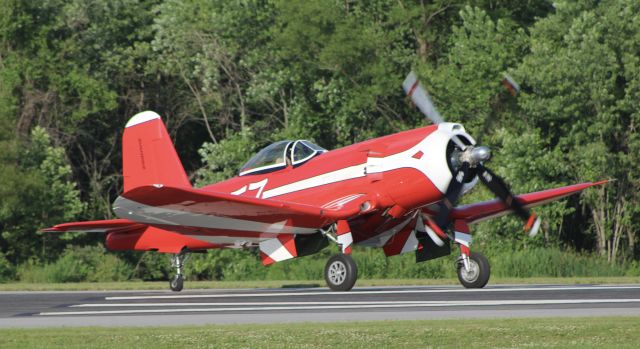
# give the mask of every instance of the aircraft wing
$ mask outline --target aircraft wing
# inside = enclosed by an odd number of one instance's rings
[[[476,223],[484,220],[501,216],[511,212],[502,201],[495,199],[496,200],[485,201],[457,207],[452,210],[450,217],[453,219],[462,219],[470,223]],[[515,196],[525,207],[529,208],[545,204],[546,203],[557,200],[576,193],[588,188],[606,183],[607,181],[601,181],[599,182],[589,182],[536,192]]]
[[[103,220],[79,222],[75,222],[60,224],[50,228],[41,229],[44,232],[88,232],[101,233],[124,232],[132,231],[146,227],[146,225],[138,223],[125,219],[114,219],[110,220]]]
[[[270,233],[283,233],[300,234],[316,232],[320,228],[337,220],[353,217],[360,212],[360,205],[366,196],[337,207],[319,207],[303,204],[235,195],[191,188],[181,188],[158,185],[136,187],[118,197],[113,205],[114,211],[119,217],[125,217],[132,221],[161,226],[174,226],[197,227],[213,229]]]

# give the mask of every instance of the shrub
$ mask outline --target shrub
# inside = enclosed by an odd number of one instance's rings
[[[18,268],[18,275],[20,280],[26,282],[42,283],[44,282],[53,283],[76,282],[86,281],[91,282],[118,281],[123,281],[129,279],[131,272],[131,268],[124,262],[114,255],[106,252],[104,248],[99,246],[69,247],[58,260],[50,264],[40,265],[31,261],[23,265]]]
[[[15,276],[15,267],[7,260],[2,252],[0,252],[0,283],[6,282],[14,278]]]
[[[133,252],[136,259],[135,265],[132,269],[130,278],[135,279],[139,279],[147,281],[167,280],[169,276],[173,274],[171,266],[171,260],[169,255],[163,253],[149,252]],[[187,263],[188,266],[191,263]]]
[[[170,263],[170,255],[155,252],[135,253],[128,264],[115,253],[105,251],[101,246],[69,247],[55,263],[41,265],[31,260],[17,268],[18,279],[27,282],[80,282],[120,281],[131,279],[154,280],[165,280],[174,273]],[[555,247],[540,247],[526,248],[521,246],[490,241],[479,241],[471,248],[485,254],[491,263],[492,275],[498,277],[573,277],[606,276],[640,276],[640,264],[636,261],[624,261],[612,265],[596,254],[580,253]],[[289,260],[265,267],[261,263],[256,250],[249,251],[228,249],[212,250],[207,253],[191,255],[185,266],[185,276],[192,280],[226,280],[231,281],[254,280],[319,280],[323,278],[323,271],[327,258],[339,252],[334,245],[315,255]],[[453,248],[452,254],[446,257],[416,264],[413,252],[387,258],[381,249],[355,247],[353,257],[357,264],[360,278],[388,278],[423,279],[456,278],[454,263],[458,256],[457,248]],[[0,281],[11,279],[17,272],[0,253]]]
[[[637,262],[621,261],[615,263],[610,263],[604,258],[594,253],[582,253],[554,246],[550,247],[516,248],[511,248],[490,243],[481,247],[486,253],[492,266],[492,275],[500,277],[577,277],[618,276],[633,275]]]

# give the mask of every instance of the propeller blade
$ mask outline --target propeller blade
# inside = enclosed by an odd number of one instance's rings
[[[425,116],[435,124],[445,122],[435,107],[430,97],[427,92],[422,86],[417,78],[416,74],[412,70],[403,82],[403,89],[413,102]]]
[[[449,224],[449,216],[451,211],[457,202],[462,192],[465,180],[469,173],[470,167],[468,162],[464,162],[451,181],[443,199],[439,204],[439,211],[435,221],[438,227],[444,232]]]
[[[514,98],[520,91],[520,87],[518,83],[508,74],[504,72],[502,83],[503,85]]]
[[[445,121],[436,109],[434,104],[426,90],[422,86],[416,75],[412,70],[408,75],[403,83],[403,88],[412,101],[427,118],[433,123],[437,125]],[[468,146],[462,142],[457,136],[453,136],[452,140],[460,149],[464,149]]]
[[[477,164],[478,176],[483,183],[510,208],[522,219],[526,222],[525,229],[531,237],[536,235],[540,226],[540,218],[526,208],[515,198],[502,178],[498,176],[482,164]]]

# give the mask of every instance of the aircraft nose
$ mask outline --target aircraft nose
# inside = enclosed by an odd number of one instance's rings
[[[474,163],[478,163],[483,162],[489,160],[491,156],[491,152],[489,148],[485,146],[480,146],[474,148],[471,153],[471,159]]]

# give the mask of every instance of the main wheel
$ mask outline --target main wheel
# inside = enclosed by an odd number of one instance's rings
[[[457,266],[457,273],[460,283],[466,288],[483,288],[488,282],[490,275],[490,265],[487,259],[483,254],[476,252],[471,252],[469,259],[469,268],[468,272],[461,261]]]
[[[343,254],[339,254],[331,257],[327,262],[324,272],[326,282],[330,289],[334,291],[348,291],[353,287],[357,279],[357,267],[355,262],[350,255]]]
[[[171,279],[170,284],[170,289],[175,292],[178,292],[182,290],[183,288],[183,279],[182,275],[176,275]]]

